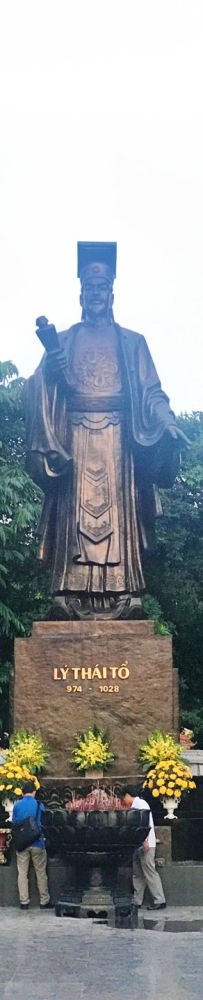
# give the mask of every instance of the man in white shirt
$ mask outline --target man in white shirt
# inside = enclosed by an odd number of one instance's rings
[[[156,839],[153,818],[149,805],[146,800],[138,795],[133,796],[131,786],[125,786],[120,795],[122,802],[127,809],[132,808],[140,811],[145,810],[149,810],[149,817],[150,831],[146,840],[143,842],[142,847],[135,849],[133,856],[133,874],[134,902],[136,906],[141,907],[143,901],[144,891],[147,884],[153,899],[153,904],[148,909],[153,910],[157,910],[166,908],[166,903],[161,881],[160,877],[155,867]]]

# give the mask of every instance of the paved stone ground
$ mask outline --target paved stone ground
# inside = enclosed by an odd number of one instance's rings
[[[25,914],[18,909],[1,909],[0,956],[1,977],[0,1000],[99,1000],[143,1000],[202,1000],[203,958],[203,938],[201,932],[189,933],[161,933],[140,929],[136,931],[111,929],[93,924],[89,921],[55,917],[54,913],[41,913],[35,909]],[[203,908],[194,907],[189,915],[203,918]],[[177,919],[178,912],[176,907],[175,914]]]

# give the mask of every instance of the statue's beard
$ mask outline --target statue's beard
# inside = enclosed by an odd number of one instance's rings
[[[91,322],[92,324],[95,320],[95,324],[98,319],[105,319],[109,323],[113,323],[114,321],[114,317],[113,310],[112,306],[110,306],[106,314],[104,313],[99,315],[99,316],[95,314],[90,317],[87,313],[85,309],[85,306],[82,306],[82,311],[81,320],[84,322],[88,320],[88,318]]]

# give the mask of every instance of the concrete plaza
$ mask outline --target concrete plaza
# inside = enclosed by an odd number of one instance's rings
[[[25,914],[19,910],[2,908],[0,943],[1,975],[0,1000],[80,1000],[133,1000],[199,1000],[202,995],[203,965],[203,937],[201,932],[175,933],[162,933],[140,929],[136,931],[111,929],[88,921],[56,917],[54,912],[41,913],[34,909]],[[195,916],[200,916],[200,909],[195,907]]]

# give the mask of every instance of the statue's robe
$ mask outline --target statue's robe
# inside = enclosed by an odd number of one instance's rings
[[[27,437],[27,468],[35,481],[42,486],[45,496],[40,526],[40,558],[51,563],[51,590],[52,594],[69,593],[115,594],[122,593],[139,594],[144,588],[141,553],[148,547],[155,517],[162,512],[157,487],[171,487],[178,469],[179,453],[177,443],[166,430],[175,421],[168,398],[163,391],[145,340],[142,336],[113,324],[95,331],[81,323],[58,335],[59,344],[64,350],[66,360],[63,373],[56,367],[54,382],[46,373],[45,355],[33,376],[27,380],[25,391],[25,402]]]

